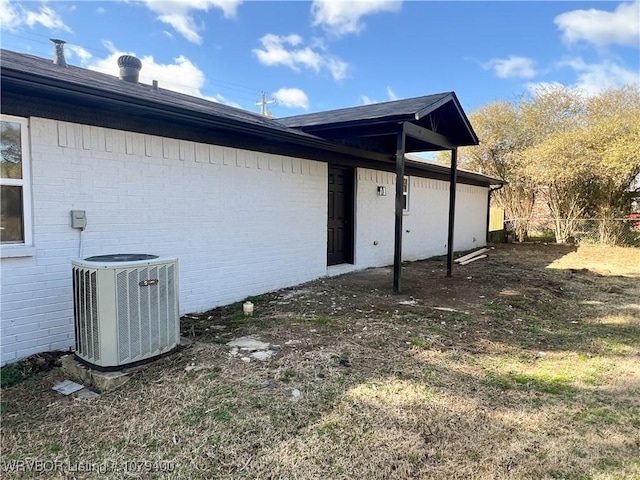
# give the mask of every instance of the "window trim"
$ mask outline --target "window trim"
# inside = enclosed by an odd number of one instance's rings
[[[30,138],[30,123],[28,118],[2,114],[0,121],[16,123],[20,124],[22,159],[22,179],[16,179],[0,178],[0,185],[13,186],[22,186],[23,210],[23,227],[24,241],[20,243],[0,243],[0,257],[28,256],[33,255],[33,222],[32,199],[31,159]]]

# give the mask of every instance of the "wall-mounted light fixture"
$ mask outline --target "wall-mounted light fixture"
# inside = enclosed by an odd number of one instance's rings
[[[386,196],[386,187],[384,186],[378,186],[377,189],[378,196]]]

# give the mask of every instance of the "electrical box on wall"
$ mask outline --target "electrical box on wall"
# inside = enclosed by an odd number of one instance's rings
[[[75,229],[85,229],[87,224],[86,215],[86,210],[71,210],[71,227]]]

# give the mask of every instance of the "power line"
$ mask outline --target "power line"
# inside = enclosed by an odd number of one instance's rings
[[[249,86],[227,81],[205,77],[205,82],[203,86],[212,89],[218,89],[222,90],[221,94],[225,97],[239,99],[249,102],[254,94],[261,90]],[[46,45],[51,46],[48,36],[26,31],[19,34],[8,32],[3,32],[3,35],[7,35],[15,38],[24,40],[41,45]],[[86,46],[75,42],[67,42],[68,46],[78,47],[90,52],[107,56],[114,52],[104,49]],[[28,52],[46,58],[52,54],[52,48],[38,48]],[[163,83],[175,87],[183,87],[188,88],[192,86],[187,84],[168,80],[164,80]],[[197,80],[197,77],[193,75],[183,75],[182,78]]]

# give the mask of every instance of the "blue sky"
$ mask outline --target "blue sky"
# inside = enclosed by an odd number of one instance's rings
[[[361,0],[345,2],[329,0],[273,2],[264,1],[202,0],[155,1],[0,1],[0,15],[2,48],[52,58],[53,50],[49,37],[65,39],[68,63],[117,75],[116,58],[125,53],[137,55],[143,62],[141,82],[159,81],[160,86],[259,112],[260,91],[279,101],[269,106],[274,118],[454,90],[468,114],[480,106],[499,100],[512,100],[541,86],[558,83],[582,89],[587,94],[630,83],[640,87],[640,0],[630,2],[412,1]]]

